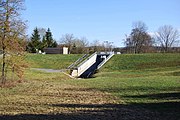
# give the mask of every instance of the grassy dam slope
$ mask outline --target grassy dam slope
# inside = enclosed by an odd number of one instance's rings
[[[126,120],[128,119],[133,120],[178,120],[180,116],[180,54],[161,54],[156,54],[120,55],[116,55],[101,68],[94,76],[94,78],[86,79],[72,79],[62,73],[49,73],[32,69],[27,69],[25,73],[25,78],[24,82],[13,85],[6,88],[0,88],[0,119],[4,120],[33,120],[48,120],[52,119],[57,120],[66,119],[70,120],[75,119],[91,120],[102,119],[107,119],[115,120],[119,119]],[[83,55],[32,55],[27,55],[27,60],[32,68],[64,69]]]
[[[56,54],[55,55],[53,54],[49,54],[45,55],[39,54],[28,54],[26,57],[26,59],[30,65],[30,67],[35,68],[40,68],[55,69],[64,69],[66,68],[74,62],[80,57],[84,55],[76,54],[70,54],[66,55],[58,54],[60,55]]]
[[[179,67],[180,65],[180,54],[142,54],[132,55],[126,54],[128,55],[115,55],[103,69],[103,71],[113,71],[130,70],[144,70],[160,68],[177,67]]]

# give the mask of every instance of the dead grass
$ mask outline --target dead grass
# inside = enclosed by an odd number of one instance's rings
[[[51,119],[55,120],[64,119],[93,119],[91,120],[98,119],[120,119],[118,118],[127,119],[151,119],[153,114],[150,111],[133,106],[127,105],[122,101],[106,92],[102,92],[96,89],[88,88],[82,85],[82,86],[74,84],[68,84],[76,81],[75,79],[73,80],[61,73],[54,73],[48,74],[41,72],[28,71],[26,74],[27,78],[32,78],[26,80],[22,83],[15,85],[17,86],[6,88],[0,88],[0,119],[13,120],[47,120]]]
[[[66,82],[63,82],[64,80],[57,79],[58,75],[63,73],[58,73],[56,77],[50,79],[44,80],[32,79],[22,83],[13,87],[4,88],[0,88],[0,104],[1,102],[0,109],[0,114],[3,115],[7,115],[28,114],[36,114],[63,113],[68,113],[74,111],[84,110],[84,108],[79,108],[73,107],[75,108],[58,107],[59,104],[111,104],[118,103],[113,99],[112,99],[111,95],[107,93],[103,93],[99,91],[93,90],[89,90],[85,88],[78,86],[74,86],[66,84]]]

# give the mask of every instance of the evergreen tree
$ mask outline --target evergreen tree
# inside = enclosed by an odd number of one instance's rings
[[[58,43],[54,40],[52,45],[53,47],[57,47],[58,45]]]
[[[43,36],[42,41],[42,51],[45,51],[43,49],[48,46],[47,45],[47,44],[45,36]]]
[[[29,43],[28,44],[28,51],[34,53],[38,51],[36,50],[41,50],[42,48],[41,40],[38,29],[36,28],[35,28],[31,38],[30,39]]]
[[[48,47],[52,48],[53,47],[57,47],[57,42],[54,40],[53,39],[52,34],[50,30],[50,29],[49,27],[46,33],[45,38],[44,40],[43,38],[43,45],[46,45],[43,47]]]

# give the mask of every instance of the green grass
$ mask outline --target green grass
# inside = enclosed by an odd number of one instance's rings
[[[180,66],[180,54],[140,54],[134,55],[128,54],[126,55],[116,55],[109,61],[107,65],[103,67],[103,71],[113,71],[130,70],[143,70],[159,68],[172,67]]]
[[[116,104],[112,96],[106,93],[94,90],[87,90],[86,87],[81,86],[77,86],[69,83],[74,83],[76,80],[71,79],[62,73],[47,73],[39,71],[29,70],[25,73],[26,80],[22,83],[15,86],[11,86],[7,88],[0,88],[0,119],[21,120],[32,120],[32,118],[35,120],[53,119],[57,120],[70,119],[80,119],[84,118],[85,119],[90,118],[90,113],[93,116],[92,112],[96,110],[99,115],[103,111],[107,109],[111,109],[112,108],[107,108],[102,105],[105,104]],[[101,105],[97,107],[97,105]]]
[[[179,109],[180,101],[180,54],[141,54],[139,55],[116,55],[107,63],[102,68],[95,76],[95,78],[87,79],[72,79],[61,73],[48,73],[32,70],[27,70],[25,75],[26,77],[25,82],[12,87],[0,89],[0,114],[9,115],[14,115],[18,119],[22,117],[17,115],[22,115],[26,119],[37,118],[46,119],[54,117],[65,119],[76,119],[80,118],[89,119],[96,119],[104,117],[112,120],[114,115],[118,118],[127,119],[161,119],[166,120],[173,119],[175,120],[180,118],[180,107]],[[65,55],[29,55],[27,60],[32,62],[36,61],[33,67],[48,68],[51,63],[49,60],[55,58],[55,61],[60,61],[65,66],[66,63],[71,64],[70,61],[75,61],[75,55],[69,55],[66,62]],[[40,62],[42,57],[47,60],[42,65]],[[82,55],[76,55],[77,59]],[[54,70],[57,66],[52,65]],[[64,68],[63,66],[59,68]],[[56,116],[51,116],[52,114]]]
[[[142,55],[116,55],[101,69],[99,73],[94,76],[96,77],[92,79],[82,80],[78,80],[75,84],[79,85],[90,86],[89,87],[103,92],[107,92],[119,98],[119,102],[129,105],[133,105],[148,109],[150,110],[159,112],[164,115],[167,116],[172,114],[175,119],[180,117],[179,113],[180,111],[179,104],[180,106],[180,54],[144,54],[146,55],[140,54]]]
[[[66,55],[58,54],[60,55],[55,54],[57,55],[51,54],[53,55],[45,54],[47,55],[37,54],[28,54],[26,57],[26,59],[28,62],[30,66],[30,67],[35,68],[40,68],[55,69],[65,69],[74,62],[80,57],[83,56],[78,54]]]

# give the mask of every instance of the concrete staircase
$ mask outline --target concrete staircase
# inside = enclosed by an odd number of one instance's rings
[[[114,53],[115,52],[103,53],[99,53],[95,52],[95,53],[88,57],[83,61],[75,67],[74,68],[73,63],[70,68],[72,68],[71,71],[71,76],[75,77],[88,78],[92,76],[96,70],[101,68],[105,63],[113,57]]]
[[[79,77],[82,73],[83,75],[83,71],[84,72],[96,62],[97,54],[96,52],[90,56],[83,61],[75,67],[74,68],[72,71],[71,69],[72,73],[71,71],[71,76],[75,77]]]

